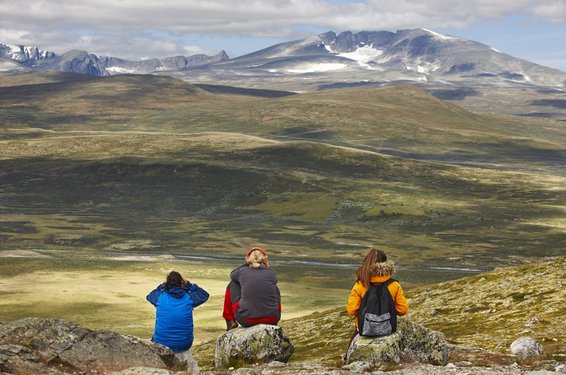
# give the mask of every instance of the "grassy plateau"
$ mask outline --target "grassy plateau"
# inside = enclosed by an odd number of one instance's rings
[[[445,312],[415,288],[552,256],[566,255],[566,124],[550,120],[473,113],[439,100],[416,87],[340,89],[274,98],[212,93],[171,77],[123,75],[105,78],[59,73],[0,76],[0,321],[35,316],[71,319],[86,326],[151,337],[154,309],[144,298],[174,268],[212,293],[210,301],[195,311],[197,341],[211,339],[222,331],[221,310],[223,293],[231,269],[240,264],[249,245],[266,247],[278,275],[283,298],[285,320],[345,304],[353,280],[352,274],[370,246],[381,247],[400,265],[398,277],[419,306],[412,317],[436,327],[432,315],[444,317]],[[462,336],[451,319],[446,332],[458,342]],[[493,348],[479,338],[469,342]],[[513,293],[522,293],[520,286],[509,285]]]

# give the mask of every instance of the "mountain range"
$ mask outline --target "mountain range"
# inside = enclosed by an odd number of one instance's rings
[[[96,55],[85,51],[73,50],[59,56],[52,52],[40,50],[36,47],[0,44],[0,60],[4,60],[4,66],[0,65],[0,71],[9,72],[23,72],[47,70],[63,71],[100,76],[129,73],[134,74],[145,74],[163,71],[180,70],[223,61],[229,59],[228,55],[223,51],[214,56],[199,54],[188,56],[177,56],[160,59],[156,58],[136,61],[113,57]]]
[[[167,75],[182,79],[191,83],[299,92],[358,86],[378,87],[410,83],[418,85],[440,99],[457,101],[459,105],[469,110],[551,118],[566,121],[566,101],[563,94],[566,89],[566,73],[508,55],[478,42],[441,34],[430,30],[419,28],[394,32],[384,31],[342,32],[338,34],[331,31],[307,38],[282,43],[232,59],[223,51],[214,56],[201,55],[183,56],[135,61],[74,50],[60,55],[33,47],[0,45],[0,71],[6,74],[48,70],[57,70],[101,76],[121,74],[152,74]]]

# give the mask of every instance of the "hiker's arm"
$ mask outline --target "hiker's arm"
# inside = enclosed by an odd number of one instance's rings
[[[207,301],[209,297],[209,293],[207,292],[196,284],[191,284],[187,286],[187,289],[193,301],[194,305],[194,307],[196,307]]]
[[[347,307],[346,307],[348,315],[352,316],[356,316],[359,310],[362,298],[360,291],[358,287],[358,283],[355,284],[349,296],[348,300]]]
[[[399,283],[396,293],[394,297],[395,305],[395,309],[397,313],[397,315],[401,316],[407,314],[409,308],[408,303],[404,295],[401,285]]]
[[[152,291],[146,296],[146,300],[150,302],[152,305],[156,306],[159,295],[162,293],[163,289],[163,284],[160,285]]]

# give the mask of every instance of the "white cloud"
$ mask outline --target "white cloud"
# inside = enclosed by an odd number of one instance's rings
[[[146,56],[159,57],[177,54],[214,53],[219,51],[205,51],[184,38],[188,35],[205,34],[226,37],[275,37],[279,38],[302,37],[312,33],[304,30],[353,30],[393,30],[418,27],[435,28],[462,28],[481,21],[497,19],[515,13],[533,15],[557,23],[566,23],[566,0],[404,0],[333,1],[329,0],[164,0],[158,1],[116,0],[0,0],[0,17],[2,24],[0,31],[0,42],[34,44],[60,53],[73,48],[83,49],[102,54],[112,54],[127,57],[139,56],[140,48]]]

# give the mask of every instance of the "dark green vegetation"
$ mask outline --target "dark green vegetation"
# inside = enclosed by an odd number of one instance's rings
[[[302,257],[336,262],[358,262],[368,246],[379,245],[408,267],[449,266],[486,269],[508,262],[515,255],[526,257],[564,254],[566,125],[550,121],[474,114],[436,99],[413,86],[384,89],[347,89],[274,98],[213,94],[176,79],[154,76],[118,76],[105,78],[55,73],[0,77],[0,244],[3,250],[25,249],[89,251],[126,251],[141,254],[232,256],[251,244],[264,245],[280,260]]]

